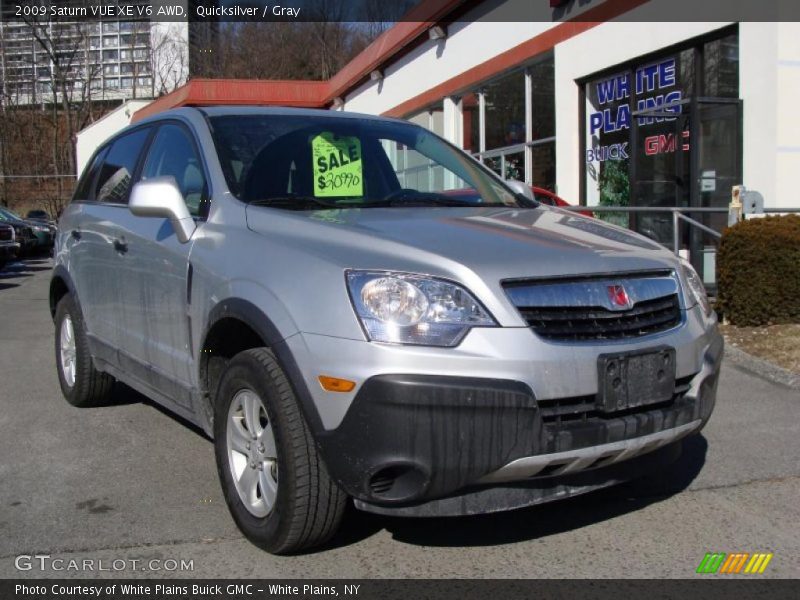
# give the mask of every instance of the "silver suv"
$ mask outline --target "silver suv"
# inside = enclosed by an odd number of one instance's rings
[[[403,121],[327,111],[217,107],[174,109],[131,126],[101,146],[90,161],[60,222],[50,294],[59,380],[67,401],[81,407],[109,401],[116,379],[203,428],[213,439],[223,492],[236,523],[248,538],[273,553],[287,553],[323,543],[336,530],[349,497],[362,510],[389,515],[428,516],[476,514],[522,507],[579,494],[661,469],[679,456],[683,437],[699,432],[713,411],[723,344],[701,282],[693,269],[650,240],[594,219],[538,204],[524,184],[504,181],[470,157],[427,130]]]

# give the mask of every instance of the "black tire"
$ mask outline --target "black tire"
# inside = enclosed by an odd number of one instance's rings
[[[340,524],[348,498],[330,477],[316,446],[287,378],[272,352],[266,348],[257,348],[238,353],[227,365],[218,387],[215,405],[214,429],[216,462],[224,496],[235,522],[247,538],[256,545],[274,554],[290,554],[322,544],[334,534]],[[235,486],[228,456],[227,435],[229,410],[235,395],[243,389],[253,390],[262,401],[275,438],[279,479],[276,501],[270,512],[263,518],[255,517],[243,504]]]
[[[109,403],[111,392],[114,382],[114,378],[107,374],[97,370],[94,366],[89,349],[88,342],[82,317],[71,295],[66,293],[59,302],[56,309],[55,322],[55,356],[60,386],[65,399],[72,405],[78,407],[88,407],[101,406]],[[75,344],[75,384],[69,385],[62,366],[60,345],[62,328],[67,317],[71,319]]]

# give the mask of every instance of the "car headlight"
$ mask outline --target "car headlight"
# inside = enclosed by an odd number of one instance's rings
[[[695,304],[700,304],[704,312],[708,317],[711,313],[711,307],[704,284],[693,266],[686,259],[681,259],[681,263],[685,280],[689,289],[689,295]]]
[[[357,315],[370,341],[392,343],[450,347],[457,345],[472,327],[497,327],[496,322],[472,295],[464,288],[451,282],[419,275],[385,272],[348,271],[346,275],[350,297]]]

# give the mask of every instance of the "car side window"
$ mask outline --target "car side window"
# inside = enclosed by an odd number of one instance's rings
[[[114,141],[107,153],[98,177],[94,199],[100,202],[113,203],[127,203],[132,180],[140,154],[149,134],[149,128],[143,128],[122,136]]]
[[[192,216],[203,217],[207,214],[207,192],[206,181],[199,156],[195,145],[187,129],[175,124],[165,124],[159,128],[151,145],[142,173],[142,179],[166,176],[173,177]]]
[[[91,200],[92,185],[94,182],[105,157],[108,148],[105,148],[96,154],[91,164],[85,169],[84,173],[77,186],[73,197],[73,201]]]

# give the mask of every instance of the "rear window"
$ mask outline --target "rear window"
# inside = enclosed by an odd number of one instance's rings
[[[206,216],[208,207],[205,202],[207,193],[206,183],[200,159],[194,143],[188,131],[182,126],[170,123],[160,127],[151,144],[141,175],[142,179],[167,176],[173,177],[191,214],[195,216]]]
[[[84,169],[84,173],[78,183],[73,197],[73,201],[92,200],[92,185],[96,178],[107,152],[107,147],[96,154],[91,163],[88,167]]]
[[[127,203],[129,193],[135,169],[140,155],[149,134],[149,129],[145,128],[134,131],[119,138],[113,142],[108,151],[99,172],[94,197],[97,201],[111,203]]]

